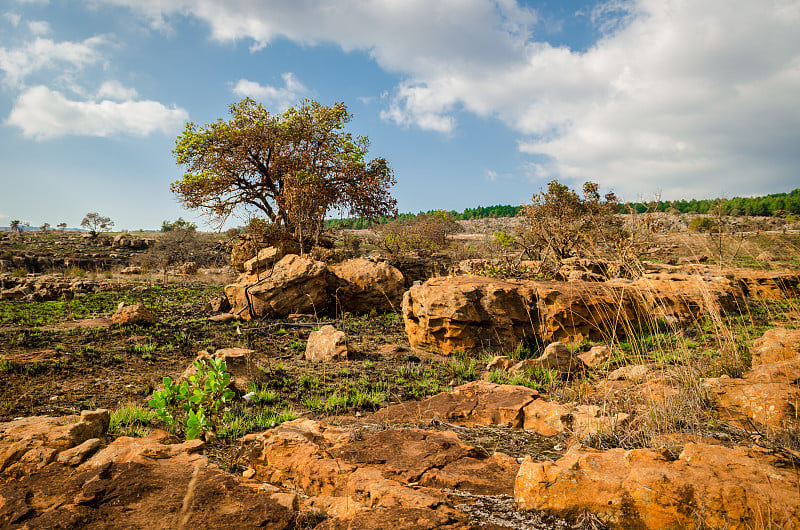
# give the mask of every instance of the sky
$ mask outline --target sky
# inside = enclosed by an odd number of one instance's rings
[[[348,130],[371,138],[369,157],[386,157],[398,180],[392,191],[401,212],[525,203],[553,178],[577,188],[588,179],[626,200],[731,197],[781,192],[800,187],[800,0],[327,0],[3,0],[0,4],[0,227],[15,218],[39,227],[44,222],[77,226],[88,211],[111,217],[117,229],[158,229],[164,220],[186,219],[210,228],[198,211],[184,210],[168,187],[183,174],[171,151],[187,120],[201,124],[227,117],[228,105],[249,95],[277,114],[307,98],[329,105],[343,101],[354,116]],[[247,213],[227,225],[241,224]]]

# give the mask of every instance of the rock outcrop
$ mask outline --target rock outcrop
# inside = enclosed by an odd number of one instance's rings
[[[419,401],[411,401],[388,406],[376,412],[373,417],[374,421],[384,424],[422,423],[437,420],[460,426],[495,425],[512,428],[522,428],[533,431],[542,436],[569,435],[585,435],[612,432],[630,419],[627,414],[618,414],[590,405],[567,405],[541,399],[537,391],[522,386],[494,384],[486,381],[475,381],[455,388],[452,393],[444,392]]]
[[[362,259],[347,260],[330,266],[323,262],[289,253],[273,265],[269,264],[279,250],[270,247],[246,263],[244,267],[252,271],[241,275],[234,284],[226,286],[226,293],[233,307],[232,312],[244,318],[257,318],[286,316],[293,313],[319,313],[327,308],[358,313],[367,313],[375,310],[385,312],[399,308],[404,286],[403,276],[397,269],[386,263]]]
[[[454,433],[416,429],[397,429],[360,434],[359,439],[352,439],[350,430],[309,420],[295,420],[281,425],[270,431],[244,437],[245,459],[252,470],[254,479],[297,489],[309,497],[304,506],[321,510],[338,520],[336,524],[332,521],[326,528],[354,528],[353,524],[366,524],[358,528],[382,528],[374,526],[376,518],[395,528],[466,528],[471,526],[466,515],[449,507],[440,488],[453,488],[479,495],[502,495],[511,493],[519,465],[516,460],[500,453],[488,456],[462,443]]]
[[[102,411],[83,411],[77,424],[72,418],[31,417],[0,425],[0,526],[7,528],[108,528],[110,524],[118,528],[179,528],[183,527],[250,528],[258,527],[288,529],[292,527],[298,503],[295,494],[267,484],[250,482],[222,471],[202,455],[203,443],[198,440],[183,442],[163,431],[155,431],[145,438],[119,437],[106,447],[104,440],[109,421],[109,412]]]
[[[783,466],[777,457],[764,450],[738,447],[730,448],[699,443],[687,443],[677,460],[672,460],[667,453],[646,449],[601,451],[575,446],[556,462],[535,462],[528,456],[522,464],[515,483],[515,497],[518,507],[523,510],[543,510],[556,514],[592,513],[604,523],[616,528],[751,528],[792,527],[800,523],[800,505],[797,494],[797,473],[791,466]]]
[[[330,266],[331,280],[330,292],[342,310],[358,313],[368,313],[373,310],[383,312],[400,310],[403,293],[405,289],[403,274],[399,270],[385,262],[378,262],[360,258],[341,262]]]
[[[722,417],[738,423],[748,430],[757,430],[762,427],[771,432],[779,431],[800,432],[800,357],[792,360],[761,364],[744,373],[742,378],[732,378],[727,376],[705,379],[702,384],[710,399],[719,409]]]
[[[484,348],[513,349],[521,342],[579,341],[583,339],[624,335],[625,329],[637,319],[636,301],[624,287],[601,284],[594,282],[557,282],[500,280],[478,276],[435,278],[413,287],[404,295],[403,309],[406,331],[412,346],[448,354],[458,350],[464,351]]]
[[[765,332],[763,336],[755,340],[751,349],[753,366],[761,364],[795,359],[800,357],[800,330],[781,328],[774,328]]]
[[[227,285],[225,289],[226,295],[232,306],[231,312],[245,319],[284,316],[294,313],[313,313],[323,310],[327,303],[327,280],[328,270],[325,263],[292,254],[284,256],[270,271],[259,274],[244,274],[239,277],[236,283]]]

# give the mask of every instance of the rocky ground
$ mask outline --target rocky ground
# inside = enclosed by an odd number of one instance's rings
[[[241,274],[206,268],[119,275],[126,261],[104,271],[32,274],[5,272],[0,307],[0,526],[12,528],[107,528],[177,527],[226,528],[788,528],[800,525],[800,324],[798,240],[791,234],[749,235],[723,269],[714,262],[714,241],[686,234],[654,243],[639,276],[608,279],[615,267],[592,260],[567,263],[556,281],[465,275],[494,269],[448,256],[392,260],[298,257],[275,249],[234,263]],[[221,416],[217,432],[186,442],[182,430],[158,420],[147,402],[164,377],[188,377],[199,351],[204,359],[226,358],[235,396]],[[148,249],[128,247],[129,259]]]

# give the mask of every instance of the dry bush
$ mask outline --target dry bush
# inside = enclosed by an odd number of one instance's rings
[[[399,255],[406,252],[417,251],[437,251],[445,249],[449,246],[448,236],[459,231],[460,227],[449,212],[439,210],[432,213],[422,213],[409,220],[394,220],[379,226],[375,229],[379,235],[378,246],[392,255]]]

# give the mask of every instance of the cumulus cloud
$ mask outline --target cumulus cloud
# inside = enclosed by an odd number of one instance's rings
[[[520,134],[519,148],[534,160],[526,170],[534,179],[545,175],[576,181],[589,178],[631,194],[662,188],[665,197],[695,193],[754,193],[796,185],[800,137],[800,0],[687,1],[611,0],[599,2],[586,16],[602,35],[586,52],[552,45],[534,35],[537,14],[512,0],[412,0],[376,2],[342,0],[335,3],[307,0],[300,2],[285,0],[266,4],[258,0],[163,0],[157,3],[134,0],[102,0],[127,6],[147,17],[154,26],[165,26],[173,16],[193,16],[209,24],[212,38],[222,41],[251,40],[255,50],[280,36],[306,46],[333,42],[346,51],[363,50],[386,70],[403,76],[382,113],[384,120],[449,134],[457,125],[457,116],[464,112],[497,118]]]
[[[36,86],[24,91],[16,100],[6,123],[20,128],[25,137],[41,140],[67,135],[104,137],[116,134],[128,134],[138,136],[144,136],[155,132],[174,133],[188,118],[188,114],[183,108],[167,107],[156,101],[112,101],[107,99],[99,101],[73,101],[63,95],[44,86]]]
[[[288,72],[281,75],[284,83],[284,87],[265,86],[253,81],[245,79],[240,79],[233,88],[231,92],[240,97],[250,97],[259,100],[267,105],[268,109],[274,112],[282,112],[300,100],[304,95],[308,93],[308,89],[300,82],[298,81],[292,73]]]
[[[100,61],[102,57],[99,48],[107,42],[105,36],[94,36],[79,42],[63,41],[59,42],[49,39],[39,37],[16,48],[10,48],[0,47],[0,68],[4,85],[13,88],[18,88],[22,86],[26,77],[35,72],[45,69],[57,68],[78,70],[90,64]]]
[[[98,99],[109,99],[115,101],[122,101],[134,99],[138,97],[138,93],[134,88],[126,87],[116,80],[104,81],[98,90],[96,97]]]
[[[21,15],[18,14],[13,12],[7,12],[3,14],[4,18],[9,21],[9,22],[13,27],[17,27],[19,24],[21,20]]]
[[[31,33],[36,36],[41,36],[49,34],[51,31],[51,27],[49,23],[45,21],[27,21],[28,28]]]

